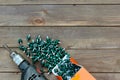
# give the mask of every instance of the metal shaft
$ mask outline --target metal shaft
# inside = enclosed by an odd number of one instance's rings
[[[4,44],[3,47],[10,53],[14,52],[9,48],[7,44]]]

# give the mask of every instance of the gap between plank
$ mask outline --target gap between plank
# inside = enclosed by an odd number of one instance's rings
[[[39,4],[25,4],[27,3],[20,4],[16,3],[18,4],[10,4],[12,3],[8,4],[3,4],[5,3],[1,4],[0,5],[1,6],[18,6],[31,5],[74,5],[72,6],[77,5],[120,5],[120,3],[111,3],[113,4],[109,3],[108,4],[106,3],[86,3],[88,4],[83,3],[79,4],[81,3],[77,4],[55,4],[49,3],[51,4],[43,4],[45,3],[41,4],[37,3]]]
[[[0,73],[22,73],[19,71],[0,71]],[[116,73],[120,74],[120,72],[89,72],[92,73],[109,73],[113,74]],[[46,71],[45,73],[47,73]]]

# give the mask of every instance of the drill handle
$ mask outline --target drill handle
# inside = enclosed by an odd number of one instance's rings
[[[19,66],[19,69],[22,71],[21,80],[47,80],[46,76],[45,78],[44,75],[39,73],[36,71],[34,66],[30,65],[27,61],[23,61]]]

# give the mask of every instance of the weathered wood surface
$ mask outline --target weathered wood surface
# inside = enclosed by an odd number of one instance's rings
[[[79,64],[84,66],[88,71],[93,72],[117,72],[117,73],[120,72],[120,53],[119,55],[120,50],[67,50],[71,55],[73,57],[79,62]],[[16,66],[12,61],[9,56],[7,51],[2,48],[0,48],[0,54],[3,56],[0,56],[0,72],[20,72]],[[24,56],[22,52],[21,53],[18,49],[16,50]]]
[[[120,66],[120,53],[119,55],[120,49],[119,51],[120,47],[120,28],[118,27],[17,27],[13,27],[7,26],[9,27],[0,27],[0,46],[2,47],[2,44],[6,43],[12,48],[16,50],[24,56],[21,51],[20,51],[15,47],[19,46],[17,44],[17,39],[20,38],[26,39],[25,38],[25,36],[30,33],[30,34],[34,35],[38,35],[39,33],[45,40],[45,36],[49,36],[53,38],[54,39],[60,39],[62,43],[61,42],[61,46],[65,47],[72,57],[73,57],[82,65],[96,77],[96,79],[101,80],[119,80]],[[1,47],[0,50],[0,55],[1,53],[0,60],[0,73],[3,79],[1,80],[7,80],[9,79],[6,77],[12,76],[9,80],[19,80],[20,78],[20,76],[19,72],[20,72],[17,67],[12,61],[9,56],[8,52],[2,48]],[[50,80],[56,79],[52,77]],[[14,76],[11,75],[15,74],[14,75]]]
[[[120,28],[118,27],[90,27],[92,28],[86,27],[1,27],[0,30],[0,39],[1,37],[0,44],[1,48],[3,43],[9,43],[7,44],[11,47],[16,47],[18,46],[17,41],[20,38],[25,39],[27,34],[37,35],[40,34],[44,40],[46,36],[49,36],[54,39],[60,39],[62,43],[60,44],[64,47],[68,49],[119,49],[120,47]]]
[[[3,5],[8,5],[13,4],[11,5],[20,4],[119,4],[120,2],[119,0],[0,0],[0,4],[2,5],[5,4]]]
[[[1,80],[21,80],[21,73],[0,73],[0,76]],[[53,75],[48,75],[46,72],[45,75],[48,79],[49,80],[57,80],[55,76]],[[49,77],[48,78],[48,76],[49,76]]]
[[[2,5],[4,6],[0,6],[0,26],[120,26],[120,5],[22,5],[6,6]]]
[[[97,80],[119,80],[120,78],[120,73],[93,73],[91,74],[95,76]],[[0,73],[0,76],[1,80],[20,80],[21,74],[19,73]],[[49,80],[58,80],[54,78],[53,79],[54,75],[53,75],[49,75]],[[47,76],[48,76],[48,75],[47,74]]]
[[[90,72],[98,80],[120,80],[120,47],[120,27],[119,29],[120,23],[120,0],[0,0],[0,55],[1,53],[0,60],[0,80],[20,80],[21,73],[17,67],[12,61],[9,56],[8,52],[2,48],[2,44],[6,43],[12,48],[16,50],[23,55],[26,59],[30,61],[24,54],[15,47],[19,46],[17,44],[17,38],[21,38],[25,39],[26,34],[38,35],[39,33],[45,40],[45,36],[49,36],[53,38],[54,39],[60,39],[62,43],[61,42],[61,46],[66,48],[66,49],[70,54],[73,57]],[[50,80],[56,80],[54,76],[45,74],[49,79]],[[47,26],[52,26],[50,27],[45,27]],[[39,27],[34,27],[34,26],[38,26]],[[60,4],[62,5],[57,5]],[[70,5],[65,5],[68,4]]]
[[[96,80],[120,80],[120,74],[118,73],[92,73],[96,78]]]

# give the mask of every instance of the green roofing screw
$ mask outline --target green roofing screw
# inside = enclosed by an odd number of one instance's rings
[[[66,71],[66,67],[62,64],[61,64],[58,66],[61,71]]]
[[[51,65],[50,66],[49,64],[48,69],[51,73],[53,68]]]
[[[37,51],[36,47],[35,49],[34,47],[31,52],[34,53],[38,52]]]
[[[18,39],[18,43],[21,44],[23,44],[23,40],[22,39]]]
[[[26,40],[29,41],[31,40],[31,35],[29,33],[26,37]]]
[[[66,62],[64,63],[69,63],[71,61],[68,59],[63,60]]]
[[[32,41],[33,45],[35,42],[35,40],[33,38]]]
[[[48,68],[49,64],[47,63],[45,64],[43,65]]]
[[[46,42],[49,43],[51,42],[51,37],[50,39],[47,35],[46,40]]]
[[[31,38],[30,34],[26,36],[27,43],[28,47],[22,46],[24,45],[19,45],[20,50],[24,51],[25,52],[27,56],[31,57],[31,58],[33,62],[33,63],[37,61],[43,61],[41,64],[45,66],[47,69],[48,67],[48,69],[50,73],[52,69],[61,61],[62,61],[62,59],[67,53],[64,48],[63,48],[59,46],[60,40],[53,40],[47,36],[46,39],[47,40],[42,40],[40,36],[41,35],[37,36],[36,37],[35,39],[31,39]],[[58,74],[62,75],[65,69],[66,70],[68,69],[68,65],[64,66],[63,67],[64,63],[61,68],[61,73]],[[21,40],[17,42],[20,43],[18,44],[22,44],[24,42]],[[45,59],[45,63],[44,61]]]
[[[44,65],[45,63],[44,59],[42,62],[41,60],[41,64]]]
[[[45,41],[41,41],[39,44],[40,46],[44,46],[45,45]]]
[[[59,52],[58,54],[57,52],[56,57],[58,57],[59,59],[60,56]]]
[[[39,57],[40,56],[33,56],[32,59],[33,64],[34,63],[38,61]]]
[[[27,43],[30,50],[34,49],[33,48],[33,43]]]
[[[54,45],[58,45],[60,42],[60,40],[54,40]]]
[[[64,72],[60,71],[56,74],[60,75],[58,76],[62,76]]]
[[[68,80],[66,76],[66,74],[65,74],[62,76],[63,80]]]
[[[54,47],[51,43],[49,46],[50,49],[54,49]]]
[[[26,52],[27,57],[30,57],[30,52]]]
[[[57,73],[58,71],[58,69],[54,69],[54,72]]]
[[[36,43],[40,43],[41,39],[40,35],[39,34],[36,38]]]
[[[66,74],[68,75],[66,76],[71,76],[71,77],[75,74],[73,70],[68,70]]]
[[[37,42],[36,44],[35,42],[33,45],[34,48],[37,48],[38,46]]]
[[[61,70],[62,71],[66,72],[67,67],[63,65],[60,67],[62,67]]]
[[[19,49],[23,51],[27,51],[27,48],[25,46],[21,45],[19,45]]]

